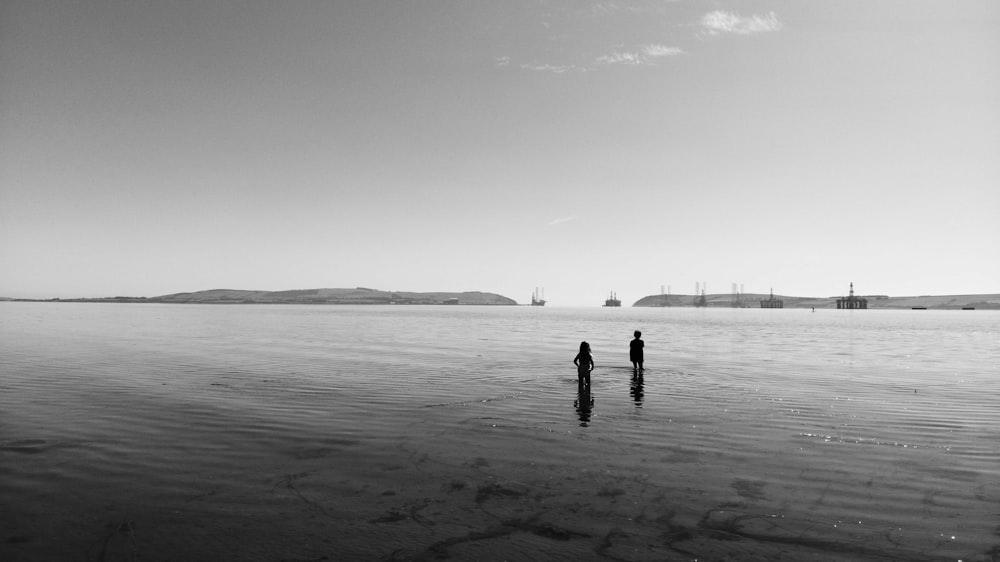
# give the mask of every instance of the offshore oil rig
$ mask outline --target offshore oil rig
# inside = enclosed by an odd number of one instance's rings
[[[868,309],[868,302],[866,298],[858,297],[854,295],[853,281],[850,284],[850,291],[849,296],[838,298],[836,302],[837,309]]]
[[[742,308],[746,306],[743,301],[743,286],[741,283],[737,287],[737,283],[732,283],[732,289],[731,308]]]
[[[707,300],[705,295],[705,291],[707,287],[707,282],[700,284],[696,281],[695,296],[692,304],[696,307],[707,307]]]
[[[531,306],[545,306],[546,302],[544,298],[544,288],[540,293],[537,286],[532,294],[531,301]]]
[[[760,303],[760,308],[774,309],[775,308],[783,308],[783,300],[775,298],[773,292],[773,288],[771,288],[769,299],[761,300]]]
[[[622,302],[618,299],[616,294],[612,291],[609,296],[609,298],[605,300],[604,307],[620,307]]]

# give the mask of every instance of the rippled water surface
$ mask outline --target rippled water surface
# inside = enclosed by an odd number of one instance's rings
[[[1000,313],[985,311],[893,311],[429,307],[254,306],[0,303],[0,560],[583,560],[1000,560]],[[597,365],[590,394],[578,394],[573,358],[581,339],[591,343]],[[628,343],[637,328],[646,342],[646,372],[635,380],[628,359]]]

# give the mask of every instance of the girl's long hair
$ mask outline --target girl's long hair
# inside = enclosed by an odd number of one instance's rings
[[[590,353],[590,347],[588,342],[584,341],[582,341],[580,345],[580,350],[578,351],[582,354],[585,354]]]

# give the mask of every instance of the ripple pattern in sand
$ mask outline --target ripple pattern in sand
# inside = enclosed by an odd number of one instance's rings
[[[886,560],[988,560],[1000,553],[995,513],[1000,485],[1000,413],[992,403],[999,390],[1000,316],[986,314],[806,313],[800,311],[479,309],[440,307],[246,307],[1,303],[0,329],[0,504],[17,507],[0,515],[0,559],[21,560],[78,557],[97,559],[360,559],[415,560],[440,558]],[[591,341],[597,362],[592,391],[580,396],[571,360],[580,339]],[[645,333],[648,369],[635,379],[627,362],[627,341],[636,327]]]

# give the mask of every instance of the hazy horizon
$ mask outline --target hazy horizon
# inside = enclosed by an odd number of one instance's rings
[[[226,288],[214,288],[197,291],[151,295],[106,295],[102,297],[79,297],[66,295],[58,297],[8,297],[0,294],[0,300],[59,301],[75,301],[79,299],[154,299],[179,294],[188,294],[211,293],[217,291],[247,292],[252,293],[259,291],[254,289]],[[756,308],[756,299],[770,294],[776,298],[793,299],[800,305],[813,299],[818,301],[833,299],[846,296],[848,292],[831,295],[805,295],[747,291],[741,294],[744,304]],[[888,297],[892,299],[928,299],[974,297],[1000,295],[1000,292],[985,293],[941,294],[914,294],[910,295],[888,294],[878,294],[855,292],[858,297]],[[272,291],[276,292],[288,292],[318,290],[342,290],[351,291],[359,289],[407,294],[430,295],[436,294],[451,295],[480,291],[439,291],[413,292],[404,290],[390,291],[368,287],[317,287]],[[572,304],[546,302],[545,306],[575,308],[586,308],[603,305],[603,299],[583,304],[576,303]],[[657,298],[660,294],[656,293],[636,297],[630,300],[623,299],[618,295],[622,307],[630,307],[641,300],[648,298]],[[723,297],[728,304],[731,292],[708,292],[703,295],[712,299]],[[511,295],[498,294],[515,301],[516,305],[527,306],[531,304],[531,299],[520,299]],[[665,296],[693,298],[699,295],[693,292],[672,292]],[[465,303],[471,306],[505,306],[501,305],[479,303],[475,304]],[[309,303],[320,305],[342,305],[347,303]],[[716,308],[719,301],[713,300],[711,306]],[[252,304],[261,304],[268,305],[273,304],[266,301]],[[785,302],[791,309],[797,306]],[[486,294],[497,294],[487,291],[481,291]],[[214,301],[206,301],[202,304],[210,304]],[[288,302],[288,304],[305,304]],[[695,306],[692,301],[689,306]]]
[[[304,2],[289,5],[258,1],[111,2],[17,1],[0,4],[0,296],[14,298],[149,296],[222,288],[256,290],[369,287],[389,291],[491,291],[525,303],[539,286],[552,306],[593,306],[614,290],[625,304],[659,292],[691,293],[703,281],[709,293],[729,293],[734,282],[749,292],[822,297],[845,294],[851,281],[859,294],[944,295],[1000,293],[1000,4],[991,0],[960,2],[639,0],[635,2]]]

